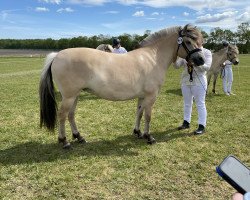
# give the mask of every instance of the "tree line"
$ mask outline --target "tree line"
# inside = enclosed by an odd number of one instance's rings
[[[69,38],[64,38],[57,40],[49,38],[45,39],[0,39],[0,49],[48,49],[59,50],[68,48],[83,47],[95,48],[101,44],[112,44],[113,37],[108,35],[100,35],[91,37],[83,36]],[[238,26],[237,31],[234,32],[228,29],[224,30],[218,27],[213,29],[209,34],[202,30],[201,31],[206,42],[203,46],[207,48],[215,51],[222,48],[222,41],[227,41],[238,46],[239,52],[245,54],[250,53],[250,25],[247,21],[246,23],[242,23]],[[152,33],[147,29],[143,35],[136,35],[124,34],[117,37],[122,41],[122,45],[129,51],[137,48],[140,41]]]

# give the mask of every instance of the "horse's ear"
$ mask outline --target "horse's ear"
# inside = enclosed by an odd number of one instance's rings
[[[187,32],[189,24],[188,24],[186,25],[185,25],[182,31],[184,35],[186,32]]]

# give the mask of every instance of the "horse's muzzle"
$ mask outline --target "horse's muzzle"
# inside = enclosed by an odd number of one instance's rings
[[[196,57],[192,58],[193,63],[197,66],[203,65],[205,62],[203,57],[201,56]]]
[[[237,60],[233,61],[234,66],[235,65],[238,65],[240,63],[238,62],[240,61]]]

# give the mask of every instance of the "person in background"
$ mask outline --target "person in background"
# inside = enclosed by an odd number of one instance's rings
[[[223,90],[224,92],[227,96],[234,95],[231,91],[233,79],[233,75],[232,68],[233,63],[228,60],[227,60],[222,64],[222,68],[221,75],[223,79]],[[224,48],[227,48],[229,44],[227,41],[223,41],[222,44]]]
[[[232,92],[233,75],[232,67],[233,63],[231,61],[227,60],[223,63],[222,75],[223,81],[223,90],[224,92],[227,96],[234,95]]]
[[[114,47],[113,53],[121,54],[126,53],[127,53],[127,51],[123,46],[122,48],[121,43],[119,39],[118,38],[114,38],[113,41],[113,49]]]
[[[175,68],[184,67],[184,70],[182,74],[181,87],[182,93],[184,100],[184,120],[182,125],[178,127],[178,130],[186,129],[190,128],[191,117],[193,100],[194,98],[198,113],[198,129],[194,131],[194,135],[199,135],[205,133],[206,122],[207,118],[207,112],[206,108],[205,101],[207,86],[206,72],[208,71],[211,66],[212,62],[212,54],[210,50],[201,47],[203,53],[205,58],[205,63],[201,66],[193,66],[193,68],[190,72],[190,65],[192,68],[192,63],[187,63],[186,59],[178,58],[174,65]]]

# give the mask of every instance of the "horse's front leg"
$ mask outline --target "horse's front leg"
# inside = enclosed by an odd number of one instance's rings
[[[208,90],[211,78],[211,76],[212,76],[210,72],[208,72],[207,79],[207,90],[206,94],[208,94]]]
[[[79,143],[86,143],[86,141],[80,134],[77,128],[77,126],[75,120],[75,112],[78,98],[78,96],[75,100],[73,105],[68,115],[68,119],[71,127],[72,135],[73,139],[77,139]]]
[[[146,100],[142,103],[145,104],[145,112],[144,116],[145,120],[145,124],[143,137],[146,139],[147,139],[148,144],[152,144],[156,142],[152,135],[151,135],[149,131],[150,127],[150,125],[152,109],[156,99],[156,95],[152,95],[154,96],[151,96],[147,98],[144,99]]]
[[[140,125],[141,119],[143,115],[143,112],[144,108],[142,106],[143,99],[141,98],[138,99],[137,107],[136,118],[135,123],[135,127],[133,133],[139,138],[144,138],[141,136],[143,136],[140,130]]]
[[[216,93],[215,89],[218,75],[218,73],[216,74],[214,74],[213,81],[213,87],[212,91],[215,95]]]

